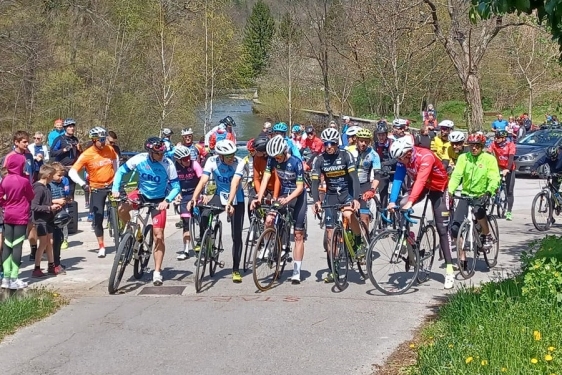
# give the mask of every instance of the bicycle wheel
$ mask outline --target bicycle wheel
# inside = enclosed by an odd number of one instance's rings
[[[200,231],[200,217],[197,215],[193,215],[191,216],[190,225],[190,238],[192,247],[195,251],[196,247],[196,246],[200,246],[202,237],[201,238]]]
[[[435,255],[435,251],[437,247],[436,230],[433,225],[425,225],[421,231],[421,235],[418,246],[418,251],[420,259],[420,269],[417,278],[418,283],[422,283],[427,281],[429,279]]]
[[[220,254],[223,250],[222,243],[222,222],[218,220],[214,227],[212,241],[211,255],[209,261],[209,273],[211,277],[215,274],[217,266],[220,262],[219,261]]]
[[[484,258],[487,265],[490,268],[494,267],[497,263],[497,259],[499,254],[499,230],[496,218],[493,216],[488,216],[488,218],[490,233],[493,239],[492,245],[489,251],[484,251]]]
[[[117,207],[115,207],[110,201],[110,206],[108,211],[109,231],[110,236],[114,239],[115,248],[118,248],[119,244],[119,220],[117,211]]]
[[[552,203],[549,196],[548,192],[542,191],[537,194],[533,200],[532,205],[532,210],[531,215],[533,224],[538,231],[545,231],[549,229],[552,223],[553,207]]]
[[[134,275],[135,279],[140,279],[144,274],[148,266],[149,261],[153,250],[153,244],[154,240],[153,233],[153,225],[149,224],[144,228],[143,235],[143,243],[140,245],[137,256],[134,261]]]
[[[198,254],[196,266],[195,283],[196,293],[200,293],[202,286],[202,281],[204,277],[205,273],[206,266],[212,252],[212,247],[213,243],[211,235],[211,229],[209,228],[204,232],[201,243],[201,248]]]
[[[356,264],[358,268],[358,272],[363,280],[366,280],[368,277],[366,270],[366,263],[365,258],[370,242],[371,237],[367,226],[360,220],[361,234],[361,241],[360,247],[364,255],[361,257],[357,257],[357,261]]]
[[[332,236],[330,243],[328,256],[330,257],[331,269],[335,284],[338,290],[343,291],[348,287],[347,277],[349,269],[349,256],[343,236],[343,232],[342,227],[338,225],[334,230]]]
[[[369,278],[375,288],[384,294],[389,295],[397,295],[402,294],[408,290],[416,280],[419,270],[419,265],[418,254],[410,245],[407,241],[404,234],[402,234],[397,230],[388,230],[381,233],[372,239],[366,258],[366,264]]]
[[[281,249],[282,249],[279,261],[279,268],[277,278],[284,273],[285,267],[287,263],[287,259],[291,250],[290,243],[290,235],[291,225],[286,225],[288,226],[283,227],[280,237],[281,243]]]
[[[499,190],[498,195],[496,198],[496,203],[495,205],[496,209],[497,217],[501,218],[505,218],[505,214],[507,210],[507,196],[505,186],[502,185]]]
[[[126,267],[130,261],[132,256],[134,243],[135,240],[133,236],[130,232],[126,232],[123,236],[122,240],[119,245],[115,254],[114,260],[110,274],[108,286],[108,290],[109,294],[114,294],[117,290],[124,273]]]
[[[279,263],[281,251],[281,243],[276,230],[273,228],[267,228],[258,239],[253,257],[253,279],[256,286],[260,291],[265,291],[271,288],[278,275]]]
[[[253,259],[253,254],[259,233],[259,226],[256,219],[252,219],[248,231],[245,243],[244,257],[243,266],[243,272],[247,272]]]
[[[463,221],[459,230],[457,240],[457,262],[460,273],[465,280],[473,276],[475,272],[476,261],[478,256],[476,238],[474,237],[478,235],[474,229],[471,232],[469,222]]]

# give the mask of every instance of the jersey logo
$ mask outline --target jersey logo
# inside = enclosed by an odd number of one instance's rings
[[[160,176],[155,176],[142,172],[144,173],[140,173],[140,178],[143,180],[147,180],[153,182],[160,183],[161,181],[161,180]]]

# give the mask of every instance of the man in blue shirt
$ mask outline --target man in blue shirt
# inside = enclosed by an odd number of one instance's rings
[[[508,122],[504,119],[501,113],[500,112],[497,116],[497,120],[495,120],[492,124],[492,129],[495,133],[496,132],[500,130],[506,130],[507,125],[508,127]]]
[[[53,143],[59,136],[64,134],[65,132],[64,128],[63,127],[63,121],[60,117],[54,121],[54,128],[48,135],[48,143],[47,143],[50,149],[52,147]]]

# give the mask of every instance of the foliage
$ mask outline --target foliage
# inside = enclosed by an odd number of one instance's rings
[[[272,41],[275,31],[275,22],[271,13],[269,6],[262,1],[264,0],[258,0],[252,8],[252,12],[246,23],[243,42],[245,51],[251,67],[252,78],[258,77],[263,71],[267,64],[271,48]]]

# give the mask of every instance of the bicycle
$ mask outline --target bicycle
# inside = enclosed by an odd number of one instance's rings
[[[332,274],[336,288],[341,291],[345,290],[349,286],[348,281],[349,263],[356,264],[358,272],[363,280],[367,280],[367,276],[362,266],[365,266],[365,253],[359,254],[359,247],[366,247],[369,243],[369,232],[368,228],[360,219],[359,213],[354,211],[355,217],[359,224],[361,235],[361,242],[355,249],[355,235],[351,230],[348,220],[342,217],[343,215],[342,210],[347,207],[351,207],[349,203],[344,204],[330,205],[321,206],[323,210],[328,209],[333,209],[337,211],[336,221],[328,247],[331,266]]]
[[[494,196],[490,198],[490,202],[488,214],[493,215],[495,210],[497,213],[497,218],[504,218],[507,210],[507,192],[506,181],[504,176],[502,176],[500,185]]]
[[[542,186],[541,190],[534,198],[532,204],[532,210],[531,215],[533,224],[538,231],[545,231],[549,229],[554,222],[553,214],[559,215],[562,211],[562,197],[552,182],[552,178],[560,178],[560,175],[556,174],[551,174],[546,177],[546,185]],[[543,224],[539,224],[536,212],[542,214],[546,214],[546,222]]]
[[[250,223],[245,243],[244,256],[243,267],[243,271],[246,272],[249,268],[250,262],[252,262],[254,250],[260,233],[263,233],[264,229],[264,222],[265,212],[262,207],[257,207],[250,213]]]
[[[290,232],[293,225],[292,209],[281,205],[278,202],[274,202],[270,205],[260,205],[263,209],[268,210],[266,216],[272,213],[276,215],[272,226],[265,229],[258,239],[255,248],[253,255],[253,279],[256,286],[260,291],[265,291],[271,288],[273,284],[283,272],[286,264],[292,262],[290,243]],[[265,276],[258,275],[258,270],[265,270]],[[269,271],[273,272],[269,276]]]
[[[201,244],[196,263],[195,283],[196,293],[200,292],[202,288],[202,282],[205,275],[205,271],[207,263],[209,264],[209,274],[212,278],[216,271],[217,266],[224,269],[224,261],[219,261],[220,253],[224,251],[222,243],[222,223],[219,218],[219,214],[226,210],[221,206],[216,206],[200,204],[198,206],[199,210],[209,209],[210,213],[208,221],[208,225],[202,237]]]
[[[412,209],[398,211],[396,215],[397,229],[387,229],[372,239],[366,256],[369,279],[376,289],[387,295],[397,295],[405,293],[417,281],[421,284],[429,279],[437,248],[436,229],[434,225],[426,221],[426,212],[429,199],[426,198],[422,215],[414,217]],[[409,230],[412,224],[418,224],[419,219],[419,225],[417,236]],[[380,273],[389,268],[393,269],[387,276]],[[383,221],[391,221],[382,213]],[[387,249],[384,241],[389,241]]]
[[[493,238],[490,249],[485,249],[484,244],[481,238],[481,228],[475,217],[474,209],[479,198],[474,198],[455,195],[454,199],[466,200],[468,203],[469,214],[464,219],[460,226],[457,238],[457,263],[461,276],[465,279],[472,277],[475,272],[476,262],[480,254],[483,254],[484,259],[489,269],[493,268],[497,263],[497,259],[499,254],[499,229],[495,216],[487,214],[486,217],[490,232]],[[466,258],[473,254],[471,260]]]
[[[110,274],[108,288],[109,294],[115,294],[122,279],[125,269],[133,259],[133,274],[135,279],[141,279],[147,269],[148,263],[152,254],[153,242],[153,225],[148,223],[151,210],[156,208],[158,204],[152,203],[142,203],[129,200],[126,196],[117,200],[119,202],[129,202],[138,205],[138,209],[133,210],[131,219],[126,225],[120,237],[119,242]],[[141,214],[143,209],[147,209],[145,213]]]

